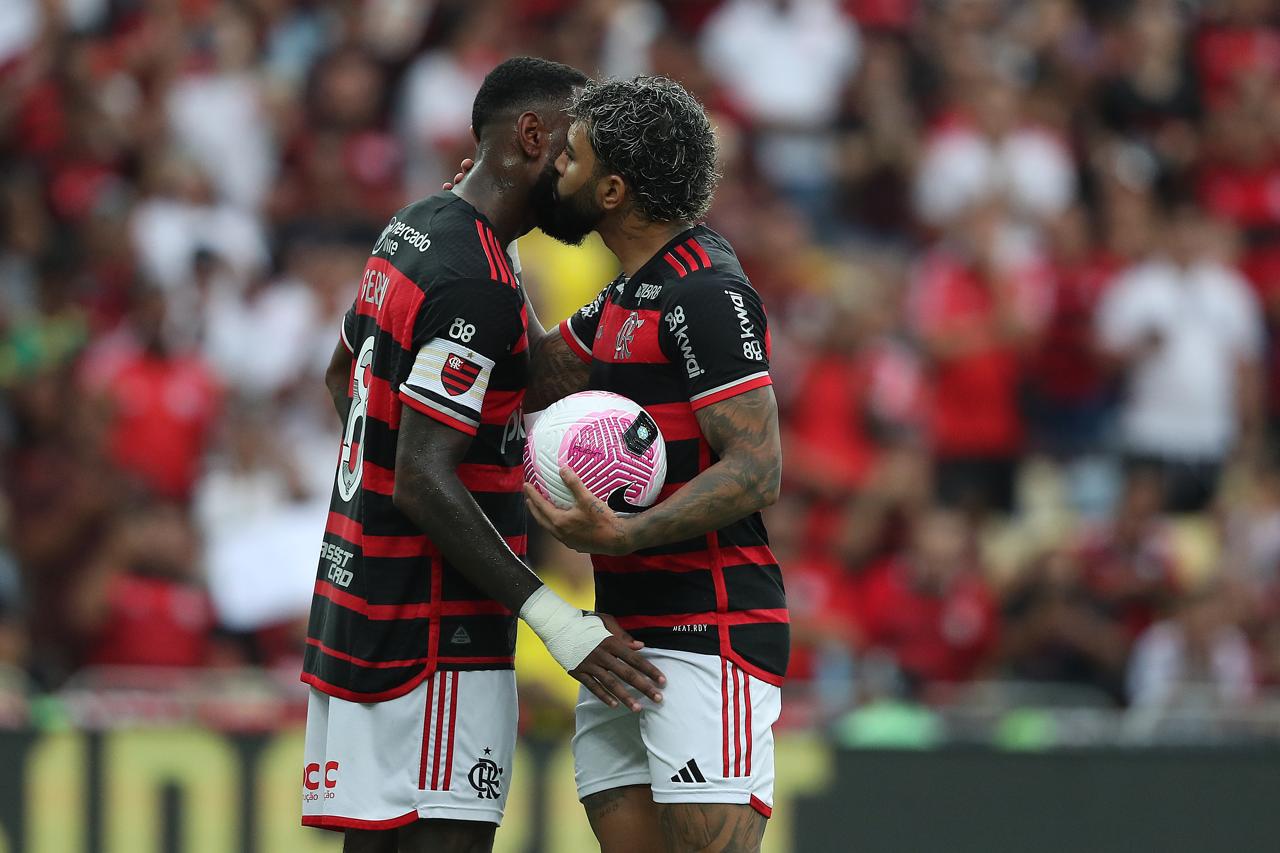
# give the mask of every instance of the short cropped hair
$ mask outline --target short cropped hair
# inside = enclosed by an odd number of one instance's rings
[[[716,138],[703,105],[679,84],[664,77],[641,76],[629,81],[614,80],[588,84],[576,95],[568,111],[573,120],[583,123],[600,167],[621,176],[629,186],[641,214],[652,222],[695,222],[707,215],[718,179]]]
[[[584,85],[588,78],[584,73],[568,65],[539,58],[522,56],[506,60],[487,74],[474,100],[471,122],[478,139],[483,143],[486,128],[505,113],[533,110],[548,104],[567,104],[575,88]]]

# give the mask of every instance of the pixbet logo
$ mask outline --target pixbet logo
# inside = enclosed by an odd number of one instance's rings
[[[337,784],[337,775],[339,768],[339,762],[329,761],[324,764],[322,773],[320,763],[309,763],[304,766],[303,784],[308,793],[304,795],[304,800],[312,802],[321,796],[316,792],[320,789],[322,782],[325,789],[324,798],[331,799],[335,796],[332,790]]]

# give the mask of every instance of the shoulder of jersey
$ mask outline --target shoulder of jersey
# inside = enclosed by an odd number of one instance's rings
[[[509,287],[515,287],[517,280],[505,251],[487,222],[476,216],[472,208],[452,193],[439,193],[409,205],[395,214],[380,237],[373,254],[387,256],[403,272],[430,282],[451,279],[489,279]]]
[[[667,291],[673,295],[679,291],[715,284],[721,285],[730,282],[750,288],[749,283],[738,259],[730,244],[719,235],[704,228],[682,240],[661,255],[656,267],[660,270]]]

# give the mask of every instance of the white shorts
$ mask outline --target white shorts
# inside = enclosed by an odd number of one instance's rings
[[[302,825],[334,829],[392,829],[420,819],[452,819],[500,824],[508,794],[518,718],[515,675],[511,670],[437,672],[404,696],[368,704],[345,701],[311,689],[307,715],[302,782]]]
[[[715,803],[748,804],[767,817],[772,813],[774,774],[773,725],[781,714],[781,689],[748,674],[733,663],[719,656],[645,647],[641,652],[668,677],[660,705],[642,698],[643,710],[638,714],[623,707],[611,708],[582,688],[576,711],[576,732],[572,742],[579,799],[619,786],[644,785],[651,788],[653,801],[660,803]]]

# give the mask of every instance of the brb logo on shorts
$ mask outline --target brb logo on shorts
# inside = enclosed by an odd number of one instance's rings
[[[504,769],[496,764],[491,758],[479,758],[468,774],[468,779],[471,785],[478,793],[478,799],[498,799],[500,795],[499,790]],[[486,747],[483,752],[489,756],[493,750]]]
[[[326,790],[324,794],[324,799],[331,799],[335,796],[331,789],[335,788],[337,784],[337,775],[339,768],[339,762],[329,761],[324,764],[322,775],[320,763],[309,763],[304,767],[303,784],[307,792],[304,796],[304,800],[313,801],[320,798],[318,792],[322,781]]]

